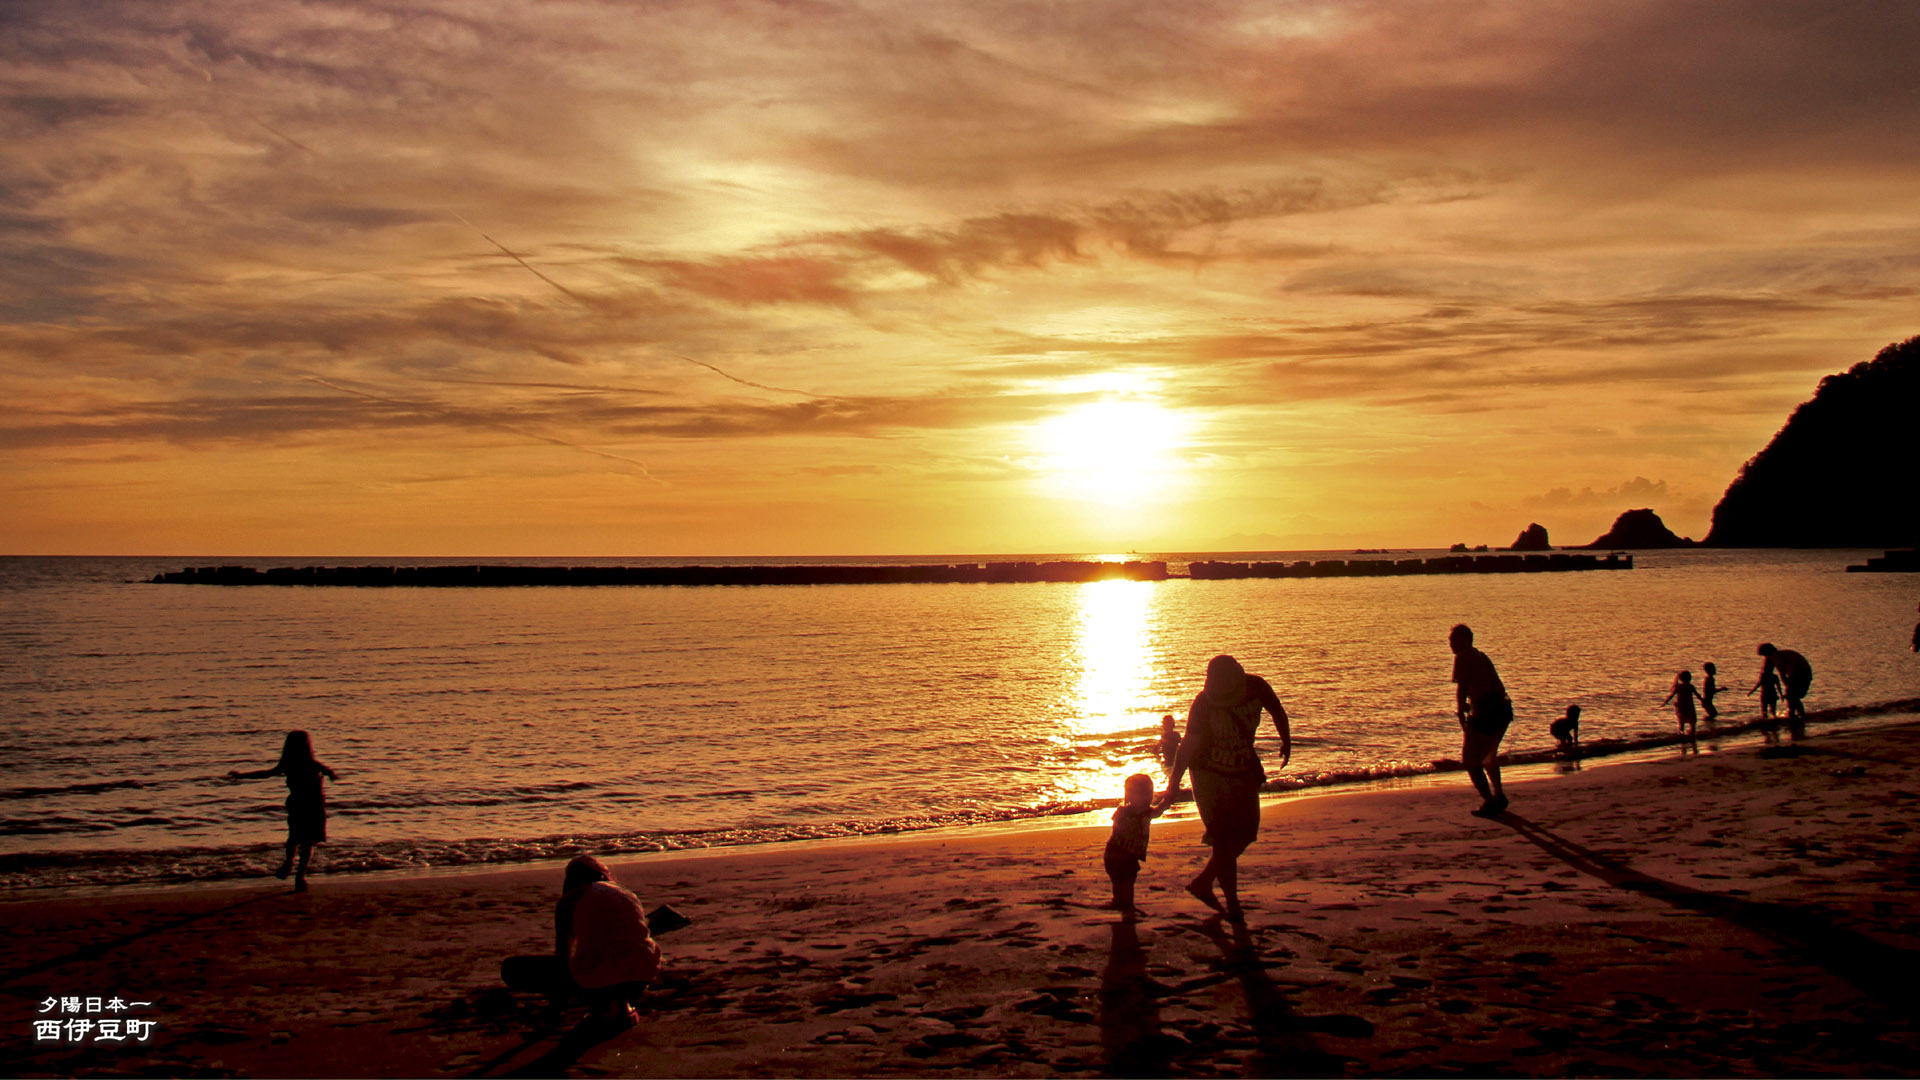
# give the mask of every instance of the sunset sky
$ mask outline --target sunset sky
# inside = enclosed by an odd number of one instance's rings
[[[0,6],[0,504],[0,553],[626,555],[1071,552],[1505,544],[1536,520],[1561,544],[1592,541],[1622,509],[1651,505],[1676,531],[1702,537],[1718,494],[1821,379],[1920,329],[1920,3],[1786,3],[676,2],[88,3]]]

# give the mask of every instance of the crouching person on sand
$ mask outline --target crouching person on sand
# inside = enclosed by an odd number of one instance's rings
[[[511,956],[502,965],[502,978],[511,989],[547,994],[558,1002],[577,989],[589,1000],[594,1018],[629,1028],[639,1019],[631,1004],[660,973],[661,953],[651,934],[648,916],[637,896],[617,884],[608,868],[597,859],[580,855],[566,867],[561,898],[555,908],[555,944],[552,956]],[[662,908],[670,919],[678,914]]]
[[[662,953],[650,933],[646,912],[638,897],[616,883],[607,867],[594,857],[580,856],[569,862],[555,916],[555,961],[570,977],[571,983],[589,998],[597,1014],[628,1027],[639,1019],[630,1004],[659,975]]]

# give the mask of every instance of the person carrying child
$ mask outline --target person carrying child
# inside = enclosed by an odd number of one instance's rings
[[[1148,849],[1150,821],[1166,811],[1154,803],[1155,783],[1149,774],[1130,775],[1125,784],[1124,800],[1114,811],[1112,832],[1104,848],[1103,863],[1112,885],[1113,900],[1109,906],[1121,912],[1123,918],[1130,921],[1143,913],[1135,905],[1135,883]]]
[[[229,779],[261,779],[283,774],[288,791],[285,807],[288,815],[288,834],[284,861],[273,873],[284,881],[292,871],[295,876],[294,892],[307,892],[306,874],[310,861],[313,845],[326,840],[326,821],[323,776],[338,781],[340,775],[314,757],[310,736],[305,730],[294,730],[286,735],[279,762],[271,768],[250,772],[229,771]],[[293,868],[297,848],[298,868]]]
[[[1661,704],[1674,703],[1679,730],[1686,733],[1690,738],[1694,735],[1697,724],[1695,701],[1701,697],[1692,683],[1691,671],[1680,671],[1669,693]]]

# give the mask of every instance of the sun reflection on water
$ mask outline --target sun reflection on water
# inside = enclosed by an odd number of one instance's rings
[[[1161,586],[1156,582],[1105,580],[1079,585],[1075,678],[1069,690],[1067,730],[1060,732],[1068,767],[1055,783],[1059,800],[1074,801],[1120,797],[1126,776],[1146,770],[1161,779],[1151,748],[1157,744],[1160,708],[1153,697],[1156,657],[1154,627]]]

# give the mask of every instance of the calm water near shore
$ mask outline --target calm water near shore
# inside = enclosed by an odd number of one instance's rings
[[[1273,776],[1320,784],[1426,772],[1458,753],[1445,634],[1455,621],[1472,624],[1517,701],[1510,751],[1548,749],[1547,723],[1578,702],[1587,740],[1662,736],[1674,723],[1660,703],[1677,670],[1717,661],[1730,718],[1751,719],[1759,640],[1802,650],[1817,670],[1810,708],[1868,704],[1920,695],[1920,662],[1908,649],[1920,578],[1843,572],[1872,551],[1642,551],[1632,572],[1276,580],[708,588],[244,589],[143,583],[157,572],[228,561],[257,566],[474,560],[0,558],[0,888],[213,879],[257,874],[276,860],[285,825],[279,781],[230,783],[226,771],[270,766],[286,729],[305,728],[343,781],[329,787],[331,841],[316,860],[330,870],[432,866],[855,833],[1034,816],[1115,798],[1127,773],[1151,771],[1160,714],[1183,716],[1209,656],[1228,651],[1273,683],[1295,719],[1295,763],[1282,773],[1271,733],[1261,741]],[[547,560],[632,565],[756,560]],[[945,562],[963,557],[788,562]],[[1280,558],[1345,557],[1335,552],[1271,554]]]

